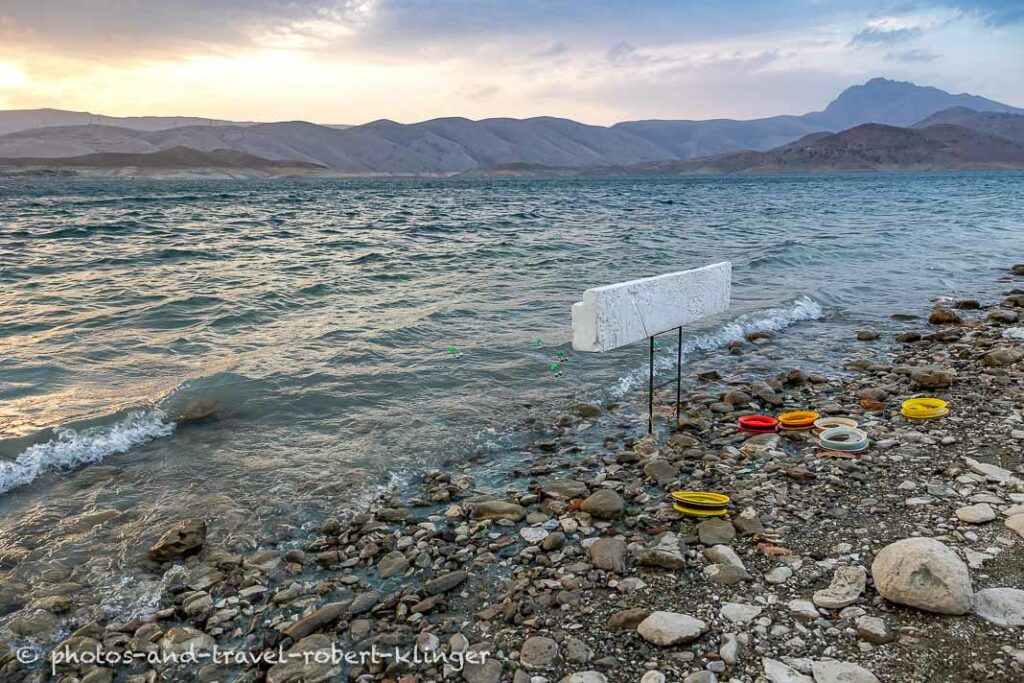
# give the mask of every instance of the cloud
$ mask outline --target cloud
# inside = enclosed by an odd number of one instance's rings
[[[893,45],[917,38],[923,34],[923,30],[919,27],[886,28],[881,26],[869,26],[856,33],[851,40],[849,45]]]
[[[625,62],[636,58],[636,48],[632,45],[624,41],[620,41],[611,47],[607,53],[607,59],[612,62]]]
[[[171,2],[156,0],[81,0],[72,4],[56,0],[5,0],[0,9],[0,41],[47,48],[55,52],[122,58],[172,51],[225,51],[231,47],[273,46],[284,42],[294,47],[316,45],[350,32],[359,24],[372,19],[378,0],[178,0]]]
[[[531,57],[540,58],[546,58],[558,56],[566,53],[569,49],[567,45],[562,41],[556,41],[546,48],[537,52],[532,53]]]
[[[967,14],[976,16],[989,26],[998,27],[1024,22],[1024,3],[1019,0],[940,0],[940,4],[960,10]]]
[[[845,87],[893,70],[899,78],[1014,101],[1024,89],[1024,45],[1019,24],[1009,25],[1021,4],[979,0],[731,0],[645,0],[642,11],[621,0],[131,0],[0,0],[0,63],[9,66],[0,103],[11,108],[50,106],[124,114],[190,114],[246,120],[302,119],[354,123],[380,118],[410,121],[452,115],[471,117],[557,115],[603,124],[630,118],[741,117],[799,112],[820,108]],[[931,64],[941,55],[942,74]]]
[[[913,49],[904,51],[890,51],[886,53],[884,59],[887,61],[891,61],[909,63],[915,63],[930,62],[938,59],[940,55],[924,49]]]

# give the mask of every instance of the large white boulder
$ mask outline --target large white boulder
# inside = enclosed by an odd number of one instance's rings
[[[947,614],[964,614],[971,610],[973,590],[967,566],[951,549],[935,539],[922,537],[901,540],[886,546],[877,554],[871,567],[871,573],[877,590],[886,600],[932,612]]]

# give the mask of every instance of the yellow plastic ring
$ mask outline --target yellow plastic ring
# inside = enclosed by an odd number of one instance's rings
[[[901,405],[901,413],[906,417],[913,419],[932,419],[943,416],[949,413],[947,402],[936,398],[926,398],[915,398],[904,401]]]
[[[812,428],[815,421],[819,419],[820,414],[812,411],[792,411],[778,415],[780,428],[784,430],[804,430]]]
[[[723,509],[729,504],[731,500],[729,496],[725,494],[715,492],[699,491],[675,491],[669,495],[675,501],[687,507],[703,509]]]
[[[711,509],[693,508],[679,503],[675,503],[672,508],[678,512],[694,516],[702,517],[719,516],[724,516],[728,513],[726,509]]]

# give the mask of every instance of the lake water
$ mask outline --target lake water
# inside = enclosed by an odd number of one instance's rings
[[[838,369],[838,360],[867,348],[852,339],[855,328],[899,329],[890,314],[921,311],[931,297],[996,295],[998,274],[1024,258],[1024,174],[1008,173],[675,179],[311,180],[196,181],[0,179],[0,556],[8,558],[0,577],[29,577],[49,562],[73,566],[76,581],[107,593],[110,610],[136,609],[149,593],[128,580],[154,530],[189,513],[211,516],[213,536],[251,547],[290,534],[289,529],[352,510],[381,487],[406,481],[423,469],[476,456],[480,479],[501,486],[521,449],[543,437],[554,416],[574,400],[625,402],[618,418],[643,429],[644,345],[597,356],[571,353],[569,307],[589,287],[727,260],[734,264],[733,311],[686,333],[686,378],[702,368],[720,366],[735,374],[766,375],[791,366]],[[781,331],[768,354],[727,356],[724,344],[760,328]],[[675,361],[674,340],[667,334],[660,346],[658,366],[667,370]],[[185,423],[182,415],[212,412],[211,419]]]

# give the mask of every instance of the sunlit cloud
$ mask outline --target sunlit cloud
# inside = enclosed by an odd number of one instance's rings
[[[597,124],[637,118],[754,117],[819,109],[845,87],[878,75],[956,90],[968,90],[1017,104],[1024,89],[1024,22],[994,22],[996,3],[872,0],[826,3],[803,0],[736,0],[732,3],[649,1],[640,12],[627,3],[601,1],[397,0],[110,0],[72,4],[49,0],[6,0],[0,8],[0,106],[11,108],[57,107],[118,115],[175,114],[251,121],[304,119],[327,123],[359,123],[383,117],[408,122],[443,116],[563,116]]]
[[[30,82],[29,76],[19,69],[7,63],[0,62],[0,89],[5,89],[22,87],[26,85]]]

